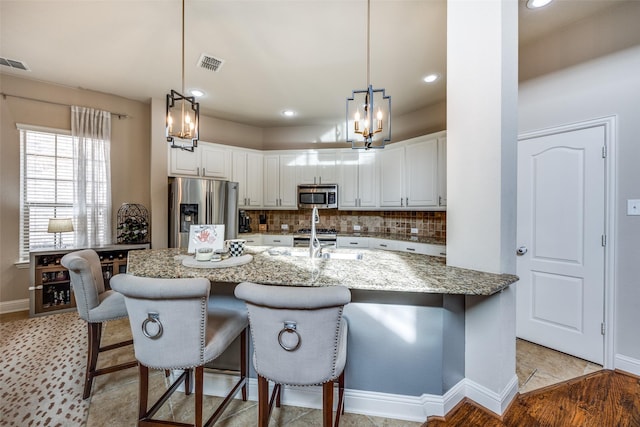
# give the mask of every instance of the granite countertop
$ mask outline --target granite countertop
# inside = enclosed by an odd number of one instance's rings
[[[181,264],[186,250],[174,249],[154,249],[129,252],[127,272],[139,276],[166,278],[205,277],[214,282],[226,282],[237,283],[245,281],[267,284],[302,286],[321,286],[344,285],[351,289],[385,291],[475,295],[491,295],[502,290],[518,280],[517,275],[495,274],[447,266],[445,258],[408,253],[362,249],[331,249],[323,251],[341,254],[363,253],[363,260],[329,259],[311,259],[307,257],[284,255],[285,251],[307,252],[306,248],[277,248],[261,246],[247,246],[244,253],[254,257],[250,263],[234,267],[210,269],[185,267]]]

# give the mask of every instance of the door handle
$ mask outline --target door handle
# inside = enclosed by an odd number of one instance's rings
[[[522,246],[518,248],[516,252],[517,256],[521,256],[525,255],[528,251],[528,250],[526,246]]]

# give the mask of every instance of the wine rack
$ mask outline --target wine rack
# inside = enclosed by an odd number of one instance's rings
[[[69,271],[60,264],[60,260],[66,254],[74,251],[77,249],[63,249],[59,250],[42,250],[30,252],[30,317],[75,310],[76,304],[70,280]],[[126,273],[127,255],[130,250],[148,249],[150,244],[131,244],[129,245],[117,245],[95,248],[101,262],[105,288],[109,289],[109,280],[114,274]]]

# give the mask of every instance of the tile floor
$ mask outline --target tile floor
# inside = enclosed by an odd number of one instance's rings
[[[137,370],[134,368],[98,377],[94,381],[88,418],[87,427],[136,426],[138,385]],[[516,343],[517,359],[516,369],[519,380],[520,393],[526,392],[602,369],[601,366],[519,339]],[[270,426],[320,426],[322,421],[321,411],[311,409],[288,406],[275,410],[270,422]],[[243,402],[237,398],[226,409],[222,419],[216,425],[227,427],[254,426],[257,418],[257,407],[254,401]],[[193,416],[193,407],[192,400],[177,392],[163,407],[156,416],[191,423]],[[341,426],[363,426],[380,427],[421,426],[421,423],[346,413],[341,419]],[[107,322],[103,335],[103,345],[130,337],[128,321]],[[133,358],[133,348],[125,348],[101,355],[99,365],[124,362]],[[150,382],[152,398],[157,398],[167,386],[168,380],[161,371],[152,371]],[[221,399],[216,397],[205,396],[205,414],[210,413]],[[28,317],[28,312],[0,316],[0,321],[10,321]]]

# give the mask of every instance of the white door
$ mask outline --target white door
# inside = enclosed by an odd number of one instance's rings
[[[516,286],[517,298],[517,315],[516,328],[518,337],[597,363],[602,365],[604,354],[604,341],[601,329],[604,316],[604,248],[603,244],[605,225],[605,160],[602,155],[605,144],[604,125],[537,137],[520,141],[518,147],[517,239],[518,243],[517,272],[520,280]]]

